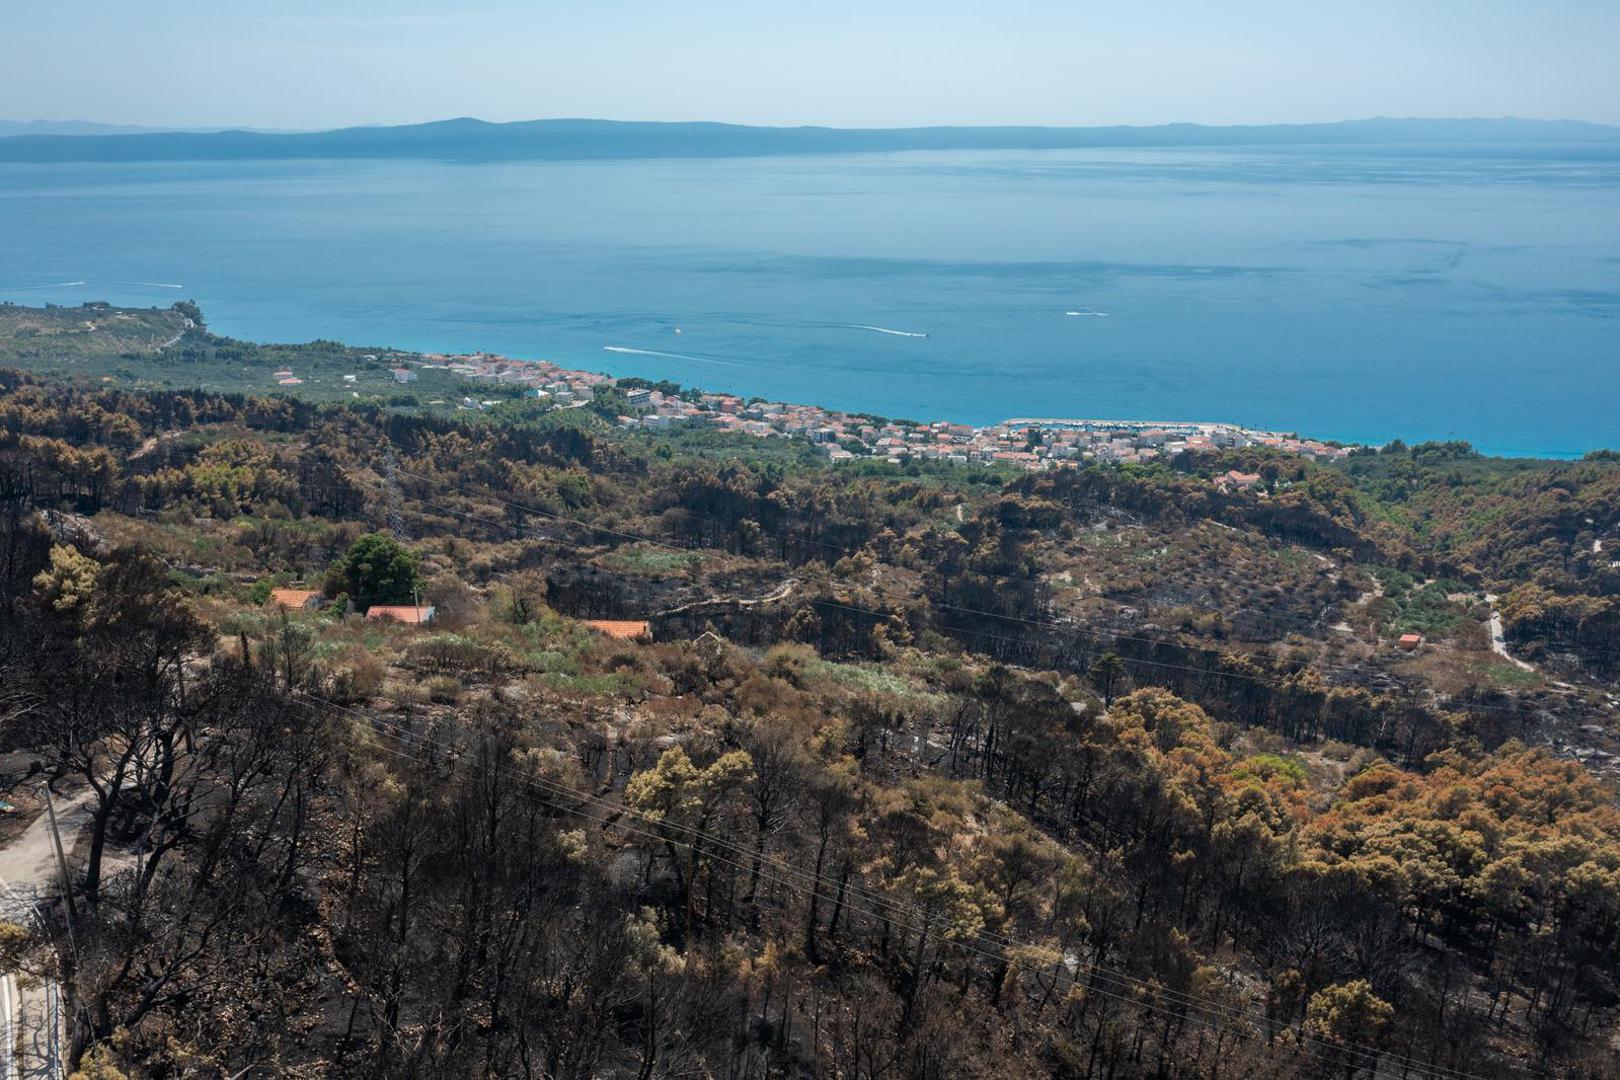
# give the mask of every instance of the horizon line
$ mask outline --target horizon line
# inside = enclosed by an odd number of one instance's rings
[[[239,133],[277,135],[308,135],[342,131],[416,127],[460,123],[500,126],[543,123],[589,123],[635,125],[704,125],[785,131],[812,130],[871,132],[930,130],[1052,130],[1196,128],[1219,129],[1315,127],[1380,122],[1485,122],[1572,125],[1620,129],[1620,121],[1607,121],[1568,116],[1377,114],[1314,120],[1252,120],[1217,122],[1193,120],[1172,120],[1149,122],[1104,121],[1044,122],[1003,121],[974,123],[950,122],[924,122],[867,125],[813,121],[753,122],[699,118],[659,119],[614,116],[553,115],[494,120],[471,114],[442,115],[425,119],[389,121],[361,121],[311,127],[228,123],[109,121],[74,118],[21,120],[0,117],[0,125],[32,126],[81,125],[117,130],[92,133],[104,137],[147,134],[212,134]],[[40,133],[37,138],[79,137],[61,133]]]

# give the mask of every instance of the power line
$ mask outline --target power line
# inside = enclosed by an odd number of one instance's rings
[[[401,474],[459,492],[470,497],[488,498],[505,506],[564,524],[569,524],[624,540],[651,545],[705,559],[714,558],[707,550],[698,546],[660,539],[598,524],[513,501],[488,492],[475,492],[462,486],[401,470]],[[1097,628],[1118,639],[1177,648],[1186,648],[1186,644],[1132,635],[1114,625],[1093,623],[1086,626],[1035,619],[957,605],[923,596],[930,607],[1029,625],[1050,627],[1072,633]],[[816,573],[799,566],[793,572],[803,577],[819,580],[835,588],[843,584],[831,576],[830,571]],[[474,519],[521,533],[533,533],[509,522],[483,517]],[[432,500],[420,499],[425,504],[454,512],[454,508]],[[541,540],[558,542],[576,548],[580,547],[559,538],[539,536]],[[868,587],[882,596],[883,589]],[[904,599],[918,599],[915,595]]]
[[[571,519],[532,507],[523,506],[495,496],[488,496],[496,501],[505,503],[517,509],[545,517],[549,517],[626,539],[655,545],[670,549],[692,552],[691,548],[662,541],[622,530],[612,529],[586,522],[580,519]],[[941,604],[935,605],[946,610],[955,610],[964,613],[982,615],[988,617],[1006,619],[1017,623],[1070,634],[1084,632],[1083,628],[1074,627],[1053,621],[1032,619],[979,610],[958,605]],[[1148,664],[1154,666],[1186,671],[1201,675],[1220,675],[1240,678],[1276,685],[1270,681],[1253,675],[1147,660],[1129,657],[1121,657],[1123,661]],[[1099,967],[1093,970],[1093,977],[1107,978],[1127,981],[1124,983],[1138,990],[1145,990],[1167,996],[1180,993],[1164,987],[1153,987],[1139,981],[1130,982],[1134,977]],[[896,613],[878,611],[832,600],[812,600],[815,603],[883,618],[893,617]],[[954,633],[975,634],[982,637],[1025,645],[1031,644],[1027,639],[1006,637],[973,630],[969,628],[944,625],[943,628]],[[565,793],[575,798],[590,799],[605,806],[612,806],[615,813],[634,813],[621,804],[611,804],[572,789],[564,789]],[[863,891],[859,894],[871,904],[881,907],[890,907],[890,918],[894,915],[893,903],[880,895]],[[978,936],[990,941],[997,941],[1007,947],[1019,947],[1025,944],[991,933],[985,933]],[[1182,1000],[1175,1003],[1191,1008],[1220,1008],[1229,1009],[1232,1007],[1217,1003],[1211,1005],[1195,1000]],[[733,845],[721,845],[739,854],[752,858],[754,853]],[[1145,638],[1136,638],[1149,643],[1184,648],[1184,645]],[[466,489],[441,481],[431,481],[443,486],[466,493]],[[717,843],[714,837],[705,837],[702,842],[709,844]],[[1345,1049],[1344,1044],[1329,1044],[1342,1053]],[[521,532],[531,531],[505,523],[500,523]],[[840,584],[829,577],[826,582],[835,588]],[[773,864],[780,869],[789,865],[772,860]],[[371,719],[374,724],[384,723],[373,716]],[[695,552],[701,557],[708,558],[707,553]],[[804,874],[803,869],[796,869],[797,873]],[[524,782],[532,783],[537,782],[532,779]],[[1269,1023],[1269,1018],[1259,1018]],[[1125,634],[1115,636],[1125,638]],[[740,867],[742,864],[730,863]],[[867,913],[876,914],[869,909]],[[873,589],[881,594],[881,590]],[[430,503],[429,505],[443,505]]]
[[[949,610],[1055,631],[1073,636],[1095,632],[1119,640],[1182,650],[1195,649],[1216,653],[1216,646],[1196,645],[1130,634],[1108,624],[1081,626],[1048,619],[1035,619],[935,601],[926,596],[885,594],[883,589],[868,585],[869,590],[889,599],[905,601],[921,599],[934,609]],[[401,474],[475,497],[483,497],[521,511],[631,541],[706,558],[713,558],[703,549],[605,526],[515,502],[490,493],[480,493],[452,483],[401,470]],[[1120,655],[1124,663],[1253,682],[1279,690],[1285,689],[1277,679],[1218,668],[1204,668]],[[580,546],[559,538],[546,537],[514,523],[482,517],[481,521],[549,542],[560,543],[578,550]],[[1365,675],[1365,671],[1357,667],[1319,665],[1300,669],[1328,675]],[[982,638],[1025,645],[1031,642],[975,629],[954,627],[952,632],[974,635]],[[832,601],[811,601],[885,619],[897,614]],[[1469,701],[1458,707],[1474,710],[1494,710],[1518,714],[1521,710],[1514,706]],[[819,575],[800,569],[794,572],[835,589],[850,585],[833,578],[829,572]],[[423,498],[421,502],[454,513],[454,508]],[[1253,659],[1255,655],[1243,652],[1245,659]]]
[[[509,507],[620,538],[659,546],[672,550],[695,554],[702,558],[709,558],[707,551],[699,546],[655,538],[599,525],[580,517],[574,517],[515,502],[490,492],[473,492],[465,487],[422,474],[402,470],[403,474],[422,482],[449,488],[469,496],[486,498]],[[759,534],[788,543],[827,548],[846,556],[861,554],[864,548],[836,544],[761,528]],[[1262,621],[1287,623],[1317,630],[1322,621],[1280,612],[1260,612],[1244,608]],[[963,608],[963,611],[999,618],[1015,618],[1004,614]]]
[[[667,819],[655,819],[628,806],[539,776],[518,774],[517,782],[596,806],[613,815],[636,817],[660,829],[667,829],[690,836],[690,842],[721,848],[748,860],[760,859],[762,876],[800,893],[809,881],[811,892],[826,885],[816,874],[794,864]],[[1173,1004],[1214,1011],[1223,1010],[1232,1017],[1267,1024],[1274,1022],[1270,1018],[1228,1004],[1162,987],[1123,971],[1097,964],[1089,974],[1126,989],[1166,995]],[[932,924],[947,925],[949,921],[856,885],[845,885],[845,904],[876,918],[881,918],[919,931]],[[390,730],[397,739],[422,742],[453,754],[457,748],[376,715],[343,706],[304,692],[298,696],[333,714],[340,714]],[[1422,1075],[1465,1077],[1472,1075],[1439,1066],[1430,1066],[1405,1056],[1357,1044],[1318,1040],[1336,1051],[1359,1050],[1372,1057],[1407,1062]],[[1004,948],[1029,948],[1031,944],[986,930],[975,935]],[[648,832],[610,818],[593,820],[659,841],[668,839],[660,832]],[[799,877],[798,884],[764,872],[764,866]],[[1008,959],[961,942],[952,942],[1004,963]],[[854,895],[881,911],[849,904],[848,895]],[[720,857],[727,864],[753,874],[753,866]],[[547,803],[569,813],[576,809]],[[495,769],[510,772],[510,768],[496,764]],[[921,923],[905,923],[902,919],[915,919]],[[831,902],[837,899],[817,893]]]
[[[527,507],[489,494],[487,497],[517,509],[540,516],[548,516],[560,521],[638,542],[646,543],[671,549],[696,553],[705,559],[709,556],[691,547],[673,544],[621,530],[612,529],[575,518],[568,518],[532,507]],[[1085,633],[1088,629],[1050,620],[1032,619],[957,605],[930,602],[933,607],[991,618],[1005,620],[1025,625],[1071,634]],[[1120,657],[1126,663],[1139,663],[1191,672],[1198,674],[1242,678],[1275,686],[1271,681],[1255,676],[1232,672],[1159,662],[1130,657]],[[885,618],[891,617],[895,613],[882,612],[829,600],[815,600],[811,602]],[[989,634],[963,627],[943,626],[954,633],[975,634],[992,639],[1020,644],[1031,644],[1025,639]],[[1114,636],[1122,640],[1132,640],[1178,648],[1188,648],[1185,644],[1148,638],[1134,637],[1114,632]],[[437,484],[467,493],[467,489],[440,481],[432,480]],[[1153,988],[1154,993],[1169,994],[1178,993],[1165,988]],[[986,934],[981,936],[989,940],[997,940],[998,935]],[[839,584],[829,577],[824,580],[835,587]],[[1019,945],[1009,939],[1001,938],[1005,944]],[[793,542],[820,543],[795,538]],[[705,843],[712,843],[714,838],[705,838]],[[871,897],[881,899],[877,894],[867,894]],[[1110,628],[1103,626],[1103,632],[1109,632]],[[621,805],[617,812],[626,812]],[[873,588],[874,592],[882,594],[881,590]],[[751,857],[752,852],[743,852]],[[521,533],[527,530],[517,529]],[[1335,1044],[1336,1049],[1343,1048]],[[832,547],[836,545],[822,545]]]
[[[688,833],[700,842],[720,847],[751,859],[753,850],[725,841],[720,837],[699,833],[678,823],[652,819],[621,803],[614,803],[589,793],[537,777],[518,776],[519,783],[538,786],[599,806],[615,816],[632,816],[645,819],[659,827],[674,827],[675,831]],[[1270,1019],[1262,1014],[1244,1012],[1232,1006],[1172,990],[1129,975],[1116,969],[1094,965],[1090,975],[1112,981],[1110,985],[1124,983],[1124,988],[1163,995],[1179,995],[1187,1000],[1170,997],[1171,1003],[1193,1008],[1220,1009],[1263,1023],[1271,1023]],[[881,912],[851,904],[846,897],[845,905],[875,918],[885,919],[914,930],[921,928],[894,917],[895,910],[907,917],[920,918],[925,926],[931,921],[928,915],[857,886],[846,886],[845,893],[855,895],[889,911]],[[328,706],[362,720],[368,719],[393,731],[396,738],[426,743],[453,754],[456,748],[370,714],[324,702]],[[1438,1075],[1466,1076],[1470,1075],[1437,1066],[1432,1067],[1391,1052],[1365,1048],[1368,1054],[1396,1060],[1407,1060],[1423,1075],[1440,1069]],[[633,834],[660,841],[668,839],[659,833],[650,833],[615,820],[590,818],[607,826],[622,828]],[[988,932],[982,932],[977,936],[1002,943],[1009,947],[1028,947],[1025,943]],[[812,873],[768,856],[762,862],[793,871],[808,879]],[[767,875],[762,869],[760,875],[795,891],[803,892],[805,887]],[[985,956],[1005,962],[1007,957],[996,955],[960,942],[952,942]],[[1319,1040],[1324,1045],[1342,1052],[1348,1047],[1355,1048],[1355,1044]],[[752,868],[728,859],[720,858],[720,862],[752,873]],[[566,812],[576,812],[573,808],[546,803]],[[824,899],[833,901],[837,898],[817,893]],[[936,917],[932,921],[945,924],[946,920]],[[1152,1006],[1132,1000],[1132,1004]]]
[[[705,559],[714,558],[707,550],[698,546],[661,539],[597,524],[578,517],[572,517],[518,502],[487,492],[475,492],[463,486],[400,469],[401,474],[473,497],[487,498],[510,508],[628,541],[647,544]],[[1073,632],[1078,627],[1049,620],[1037,620],[937,601],[924,597],[932,607],[1032,625],[1045,625]],[[1185,648],[1180,644],[1157,639],[1130,636],[1115,626],[1102,624],[1103,628],[1120,639]],[[522,532],[527,531],[506,522],[485,517],[477,520]],[[818,575],[801,567],[794,571],[802,576],[814,578]],[[836,587],[839,583],[826,572],[823,581]],[[419,500],[430,505],[437,505],[449,512],[452,508],[430,500]],[[857,554],[859,549],[843,548],[838,549],[848,554]],[[784,539],[797,540],[782,534],[766,533]]]

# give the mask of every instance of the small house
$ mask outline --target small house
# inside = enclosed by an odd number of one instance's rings
[[[432,622],[436,609],[431,606],[391,605],[373,605],[366,612],[366,619],[381,622],[386,621],[397,622],[408,625],[420,625]]]
[[[325,599],[318,590],[288,588],[271,589],[267,602],[267,606],[289,611],[312,610],[319,608]]]
[[[1228,489],[1245,490],[1254,486],[1260,482],[1261,476],[1257,473],[1246,473],[1235,470],[1228,470],[1217,482],[1219,486]]]
[[[401,384],[413,382],[417,380],[417,373],[413,370],[401,367],[392,369],[392,375],[395,382]]]
[[[651,641],[651,624],[644,620],[586,620],[586,625],[607,636],[618,640]]]
[[[1400,636],[1397,643],[1400,648],[1405,651],[1414,651],[1423,643],[1423,639],[1422,635],[1414,633],[1407,633]]]

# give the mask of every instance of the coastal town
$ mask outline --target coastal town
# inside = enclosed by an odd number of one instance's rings
[[[521,360],[488,353],[457,354],[425,354],[405,360],[392,370],[396,382],[409,383],[417,377],[414,367],[446,371],[471,382],[485,381],[520,393],[544,407],[583,407],[608,387],[623,390],[626,409],[615,421],[623,429],[656,431],[682,427],[703,427],[764,438],[808,439],[831,462],[859,459],[939,461],[958,464],[1003,464],[1035,471],[1093,460],[1140,463],[1192,451],[1262,446],[1325,461],[1346,457],[1355,447],[1217,422],[1041,418],[1014,418],[984,428],[946,421],[918,422],[692,389],[672,393],[599,373],[564,368],[552,362]],[[1222,486],[1249,487],[1260,477],[1234,471],[1219,478]],[[483,409],[498,403],[468,396],[456,404],[463,409]]]

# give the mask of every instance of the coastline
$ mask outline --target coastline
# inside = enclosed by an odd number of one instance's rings
[[[1403,429],[1364,431],[1329,430],[1307,422],[1264,425],[1234,419],[1200,420],[1151,420],[1114,416],[1125,425],[1214,426],[1244,429],[1268,434],[1309,432],[1312,441],[1347,446],[1377,447],[1396,441],[1413,444],[1458,440],[1468,442],[1481,456],[1511,460],[1578,461],[1590,453],[1620,448],[1620,431],[1609,441],[1572,448],[1560,445],[1526,446],[1518,441],[1529,432],[1519,432],[1513,443],[1493,440],[1487,430],[1432,431],[1426,433]],[[766,394],[740,365],[725,361],[698,359],[704,366],[701,373],[670,371],[659,361],[674,354],[653,348],[596,346],[617,356],[610,373],[582,358],[578,351],[566,360],[516,357],[496,350],[468,350],[437,344],[408,344],[393,350],[421,355],[498,356],[518,363],[551,364],[561,369],[608,373],[616,377],[643,378],[653,382],[667,380],[698,387],[724,386],[724,392],[743,399]],[[1009,423],[1013,418],[996,419],[965,417],[947,408],[933,420],[985,428]],[[806,406],[848,415],[876,410],[867,403],[862,401],[839,404],[818,404]],[[920,414],[888,409],[884,413],[914,417]],[[837,382],[836,373],[829,375],[829,382]],[[262,333],[248,339],[265,338]]]
[[[1137,465],[1184,452],[1264,447],[1325,461],[1341,461],[1360,447],[1215,421],[1162,421],[1089,418],[1012,418],[982,427],[942,420],[899,420],[799,403],[772,401],[563,367],[553,361],[521,359],[483,352],[467,354],[416,353],[407,362],[415,368],[451,373],[465,380],[487,380],[550,408],[584,408],[606,389],[619,390],[621,377],[630,388],[624,397],[626,410],[615,418],[621,429],[654,431],[700,426],[763,438],[781,437],[809,439],[830,462],[876,459],[894,462],[915,458],[961,464],[1003,464],[1034,471],[1098,460]],[[481,412],[494,403],[465,396],[456,409]],[[1233,472],[1228,482],[1241,487],[1257,483],[1258,476]],[[411,367],[394,368],[396,382],[407,385],[416,377]]]
[[[1189,448],[1216,449],[1262,445],[1326,460],[1340,459],[1356,448],[1381,446],[1397,440],[1412,443],[1450,441],[1398,433],[1382,438],[1298,434],[1303,428],[1261,427],[1225,419],[1149,419],[1130,416],[1094,417],[1013,416],[988,423],[973,423],[956,417],[894,420],[862,433],[852,422],[873,415],[861,407],[812,404],[757,396],[746,374],[717,370],[699,386],[681,382],[682,389],[696,394],[700,407],[688,410],[661,400],[621,421],[621,426],[655,428],[706,423],[758,435],[798,435],[835,446],[851,437],[863,442],[850,456],[889,457],[921,447],[931,456],[965,455],[969,460],[1005,460],[1029,466],[1028,457],[995,458],[995,453],[1019,453],[1030,428],[1062,434],[1114,434],[1114,439],[1058,439],[1060,446],[1077,450],[1079,458],[1101,457],[1126,461],[1149,460]],[[547,382],[642,380],[652,384],[671,381],[657,359],[682,355],[655,350],[605,345],[600,347],[626,362],[611,374],[553,360],[516,357],[492,351],[438,352],[406,347],[349,346],[325,337],[305,343],[278,343],[239,333],[216,338],[288,354],[331,347],[366,356],[374,353],[471,378],[543,388]],[[1576,461],[1605,447],[1577,451],[1480,447],[1467,440],[1482,457],[1547,462]],[[277,377],[258,384],[250,374],[226,384],[190,383],[198,388],[250,392],[288,392],[304,382],[299,372],[286,372],[289,382]],[[6,299],[0,311],[40,314],[53,308]],[[112,312],[153,315],[176,309],[110,305]],[[53,305],[63,313],[98,309],[102,302],[86,301],[78,305]],[[167,333],[151,348],[174,346],[179,335]],[[918,430],[943,434],[935,440],[910,437]],[[169,371],[172,386],[188,382],[185,374]],[[1036,457],[1058,461],[1069,458],[1036,451]],[[641,356],[653,362],[636,372]],[[458,404],[473,409],[480,404],[468,399]],[[706,389],[715,383],[729,388],[718,392]],[[749,405],[775,406],[768,413]],[[318,385],[330,372],[312,378]]]
[[[1386,439],[1354,441],[1330,436],[1305,436],[1297,431],[1257,428],[1231,421],[1211,420],[1154,420],[1131,418],[1092,418],[1013,417],[982,426],[947,419],[895,421],[908,428],[969,430],[979,433],[997,433],[1037,427],[1049,430],[1075,429],[1091,432],[1119,432],[1142,433],[1159,430],[1169,434],[1193,434],[1215,440],[1237,435],[1246,441],[1193,447],[1207,449],[1237,448],[1248,445],[1263,445],[1324,460],[1340,460],[1358,449],[1379,447],[1398,440],[1415,444],[1436,440],[1413,439],[1395,435]],[[533,365],[555,377],[571,375],[610,380],[630,379],[656,383],[664,380],[651,376],[613,374],[568,367],[551,360],[517,358],[490,352],[454,353],[416,352],[411,354],[428,366],[456,364],[469,365],[469,371],[486,370],[489,374],[478,376],[501,381],[501,373],[514,365]],[[1526,451],[1510,453],[1489,452],[1473,447],[1481,456],[1494,459],[1557,462],[1577,461],[1608,448],[1595,447],[1579,452]],[[848,418],[866,416],[862,411],[819,405],[771,401],[764,403],[811,415]],[[729,399],[739,402],[766,400],[736,392],[711,392],[699,387],[682,387],[699,392],[714,403]],[[666,421],[664,426],[674,426],[681,421]],[[510,377],[523,382],[520,373]]]

